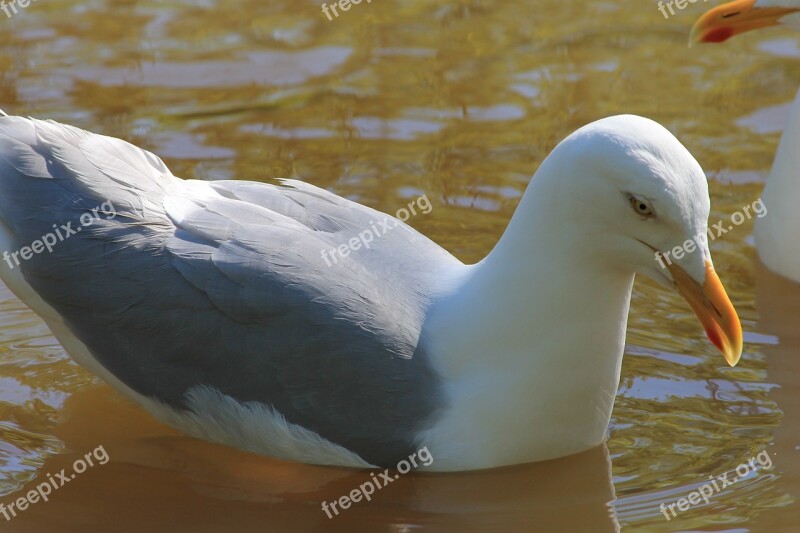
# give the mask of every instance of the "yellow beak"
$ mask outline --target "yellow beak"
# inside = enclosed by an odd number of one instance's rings
[[[708,338],[721,352],[730,366],[735,366],[741,357],[743,340],[741,325],[737,314],[725,290],[710,261],[706,261],[706,279],[702,286],[695,280],[682,268],[674,264],[670,264],[669,268],[679,292],[687,301],[705,328]]]
[[[756,0],[737,0],[712,9],[698,19],[691,30],[690,41],[690,46],[695,43],[719,43],[739,34],[758,29],[779,25],[781,17],[800,11],[800,8],[780,7],[755,7]]]

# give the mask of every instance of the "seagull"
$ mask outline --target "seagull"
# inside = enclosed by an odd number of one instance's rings
[[[127,142],[54,122],[14,116],[0,116],[0,275],[9,288],[41,317],[74,360],[163,421],[192,436],[269,456],[307,463],[359,468],[390,467],[424,449],[431,459],[428,471],[464,471],[539,461],[577,453],[603,443],[618,386],[634,274],[640,273],[680,292],[730,366],[736,364],[742,352],[742,329],[737,315],[714,269],[706,235],[710,203],[705,173],[689,152],[667,129],[648,119],[628,115],[605,118],[579,129],[560,143],[539,167],[501,239],[484,260],[468,266],[402,221],[296,179],[276,183],[183,180],[173,175],[159,157]],[[392,228],[331,261],[323,261],[320,251],[346,246],[362,232],[385,225]]]
[[[762,200],[770,216],[756,219],[754,234],[759,257],[766,267],[788,279],[800,283],[800,242],[796,234],[800,224],[800,169],[800,90],[790,108],[787,123],[762,195]],[[781,25],[800,32],[800,0],[740,0],[716,7],[698,19],[691,31],[690,43],[717,43],[744,32]]]

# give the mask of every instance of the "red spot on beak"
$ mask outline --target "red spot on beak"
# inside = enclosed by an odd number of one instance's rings
[[[723,344],[718,332],[714,330],[710,329],[706,329],[706,334],[709,339],[719,350],[723,351]]]
[[[719,43],[723,42],[727,40],[734,35],[734,30],[729,27],[722,27],[718,28],[714,28],[702,37],[702,42],[711,43]]]

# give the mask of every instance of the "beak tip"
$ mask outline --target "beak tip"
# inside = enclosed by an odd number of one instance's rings
[[[699,38],[700,37],[698,28],[696,27],[697,26],[693,27],[690,33],[688,40],[688,47],[691,48],[696,44],[700,43],[701,42]]]
[[[735,367],[738,363],[740,361],[743,349],[743,342],[741,324],[737,319],[737,324],[730,330],[730,336],[725,344],[719,348],[730,367]]]
[[[726,360],[731,367],[735,367],[739,362],[741,358],[742,352],[742,343],[740,337],[738,344],[730,350],[730,352],[726,354]]]
[[[715,328],[706,330],[708,338],[712,343],[722,354],[725,360],[731,367],[735,367],[740,360],[743,348],[742,343],[741,331],[740,326],[735,328],[730,332],[730,336],[722,337],[722,332]]]

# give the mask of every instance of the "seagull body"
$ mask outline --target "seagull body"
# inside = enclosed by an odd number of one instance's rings
[[[793,281],[800,282],[800,239],[796,238],[800,226],[800,126],[800,90],[789,112],[787,121],[771,171],[767,177],[762,199],[769,215],[755,221],[755,239],[760,259],[769,269]],[[750,31],[780,25],[800,32],[800,0],[740,0],[716,7],[698,19],[693,28],[690,42],[722,42],[733,36]]]
[[[470,470],[549,459],[582,451],[603,442],[618,385],[633,278],[637,271],[680,291],[730,365],[737,363],[742,347],[740,322],[714,271],[706,238],[709,198],[704,173],[689,152],[663,127],[642,117],[622,116],[595,122],[570,135],[542,163],[498,245],[482,262],[468,266],[401,221],[308,184],[288,179],[280,186],[253,182],[181,180],[173,175],[159,158],[126,142],[53,122],[17,117],[0,117],[0,251],[5,250],[0,276],[16,295],[42,317],[72,358],[160,419],[193,436],[284,459],[348,467],[391,466],[426,446],[432,458],[431,471]],[[395,228],[330,265],[320,255],[379,223]],[[697,249],[661,266],[658,254],[692,240]]]

